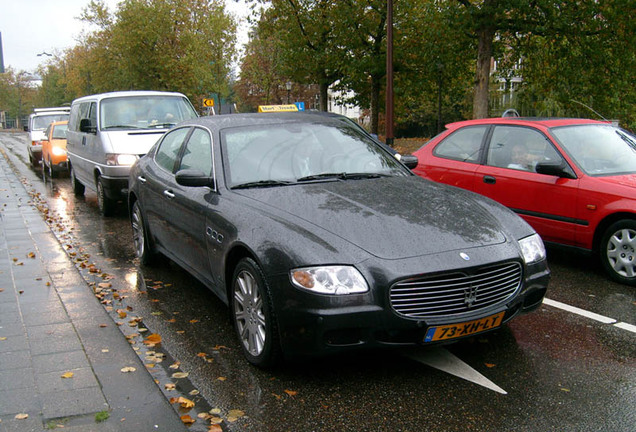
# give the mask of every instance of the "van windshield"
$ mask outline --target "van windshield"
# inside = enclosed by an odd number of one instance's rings
[[[105,99],[101,101],[100,118],[101,130],[128,129],[140,129],[169,128],[182,121],[197,117],[196,113],[187,99],[180,96],[130,96]]]
[[[38,115],[34,115],[32,123],[31,130],[45,130],[51,122],[68,120],[70,114],[66,113],[64,114],[56,114]]]

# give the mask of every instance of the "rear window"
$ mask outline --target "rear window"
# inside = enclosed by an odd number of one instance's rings
[[[474,163],[478,163],[480,159],[481,147],[485,134],[489,126],[484,126],[466,127],[458,130],[450,135],[435,147],[433,154],[438,157]]]

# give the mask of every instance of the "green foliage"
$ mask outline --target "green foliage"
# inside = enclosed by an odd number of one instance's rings
[[[102,411],[95,414],[95,421],[96,423],[100,423],[106,421],[110,417],[110,413],[107,411]]]
[[[230,92],[230,72],[235,53],[235,38],[236,24],[231,16],[225,12],[223,0],[125,0],[118,4],[117,10],[111,14],[101,1],[92,0],[84,11],[82,19],[97,26],[98,30],[87,36],[82,43],[67,51],[58,68],[50,67],[45,75],[47,82],[58,89],[49,91],[51,97],[58,97],[63,92],[68,100],[90,93],[120,90],[146,89],[184,92],[196,104],[202,97],[215,93],[226,97]]]

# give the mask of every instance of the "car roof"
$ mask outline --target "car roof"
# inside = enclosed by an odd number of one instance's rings
[[[608,121],[601,121],[589,119],[573,118],[549,118],[500,117],[496,118],[488,118],[462,121],[450,123],[446,125],[446,129],[453,130],[464,126],[477,125],[504,124],[510,125],[539,126],[546,128],[550,128],[560,126],[584,124],[612,124]]]
[[[100,100],[108,98],[124,97],[137,96],[176,96],[185,97],[185,95],[181,93],[175,92],[151,91],[143,90],[133,90],[131,91],[122,91],[110,92],[85,96],[75,99],[72,103],[81,102],[87,100]]]
[[[320,123],[327,124],[340,124],[345,117],[332,114],[328,115],[320,112],[282,112],[278,113],[260,113],[226,114],[201,117],[189,120],[178,126],[191,125],[198,125],[217,130],[227,128],[260,125],[302,122]]]

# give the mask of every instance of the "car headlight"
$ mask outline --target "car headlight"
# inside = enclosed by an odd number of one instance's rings
[[[316,293],[338,295],[342,295],[367,292],[369,289],[365,280],[358,270],[350,266],[320,266],[295,269],[290,271],[290,277],[293,284],[298,287]]]
[[[530,264],[542,260],[546,258],[546,251],[542,240],[538,234],[535,234],[530,236],[523,239],[519,240],[519,244],[522,252],[523,258],[526,264]]]
[[[112,166],[120,165],[123,166],[131,166],[135,163],[139,156],[132,154],[106,154],[106,161],[107,165]]]
[[[57,156],[61,156],[66,155],[66,150],[62,148],[58,147],[52,147],[51,151],[53,155]]]

